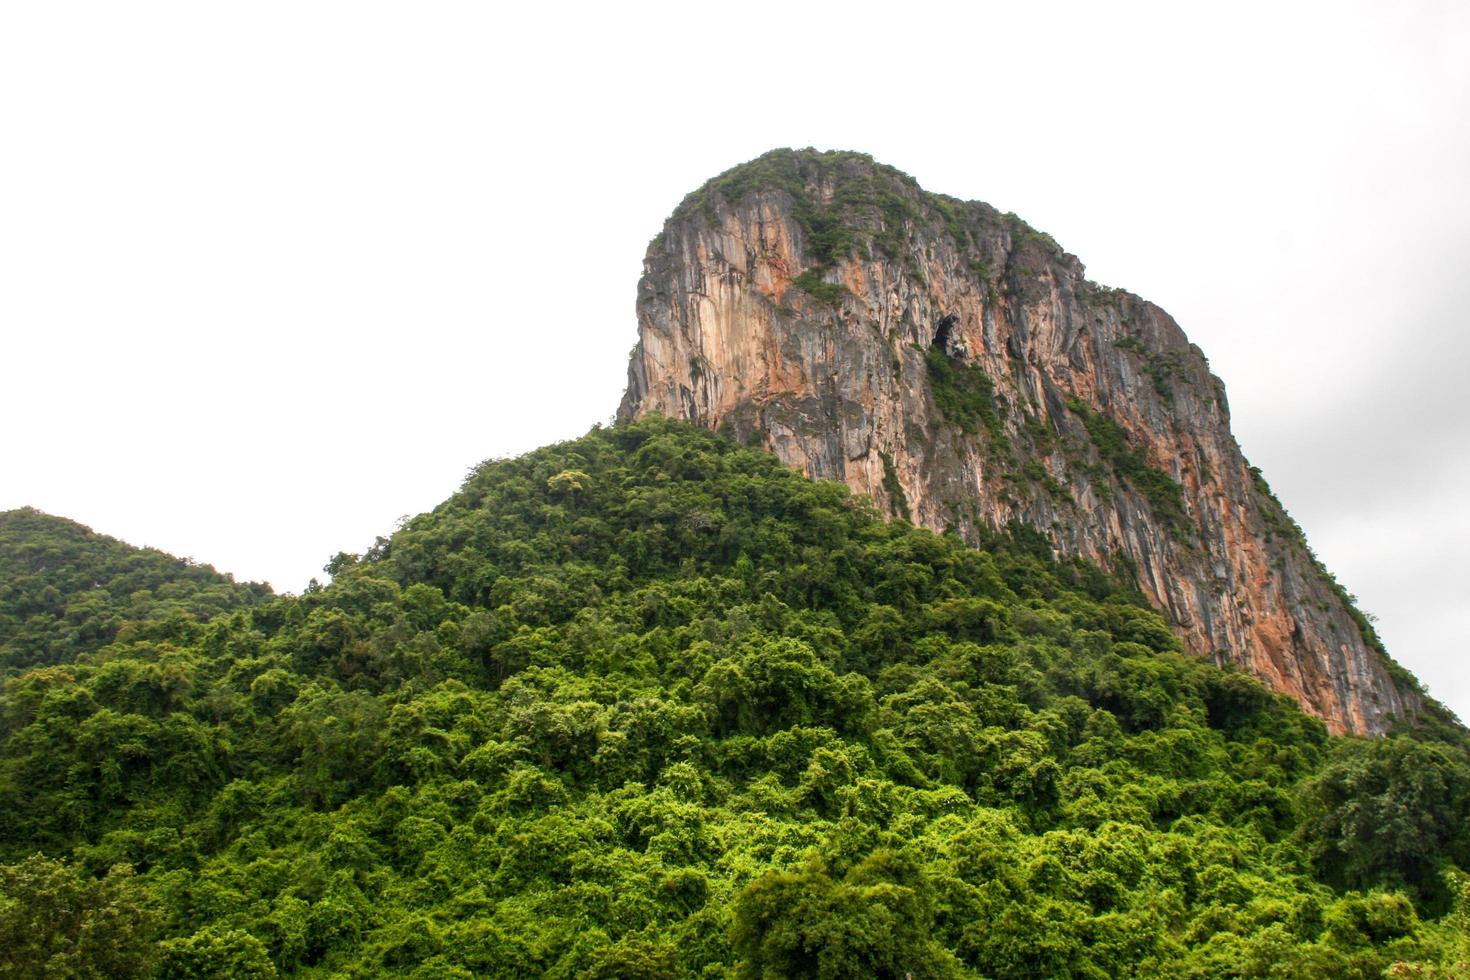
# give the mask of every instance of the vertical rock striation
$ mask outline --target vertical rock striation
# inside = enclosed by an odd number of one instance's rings
[[[650,246],[637,300],[639,334],[620,415],[625,418],[656,412],[757,439],[810,476],[844,481],[886,512],[936,530],[951,529],[972,542],[1017,522],[1043,534],[1060,555],[1079,555],[1132,577],[1195,654],[1239,663],[1322,718],[1335,732],[1383,733],[1394,717],[1422,706],[1419,688],[1384,652],[1370,626],[1324,569],[1232,436],[1223,386],[1168,313],[1135,295],[1089,282],[1079,261],[1013,215],[922,191],[912,179],[861,154],[779,150],[725,173],[686,198]]]

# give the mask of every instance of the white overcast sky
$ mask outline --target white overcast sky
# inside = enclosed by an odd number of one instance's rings
[[[1462,2],[1147,4],[838,3],[636,4],[15,1],[0,8],[0,510],[26,504],[295,592],[338,550],[354,551],[452,493],[472,464],[578,435],[614,412],[635,334],[634,295],[645,245],[684,194],[725,168],[779,145],[861,149],[914,175],[926,188],[1015,211],[1082,258],[1094,279],[1147,296],[1173,313],[1228,385],[1236,435],[1340,579],[1378,618],[1390,650],[1465,719],[1470,709],[1470,4]]]

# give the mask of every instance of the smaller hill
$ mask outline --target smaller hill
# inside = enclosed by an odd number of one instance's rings
[[[268,586],[260,583],[236,583],[231,576],[152,548],[139,548],[76,523],[29,507],[0,513],[0,672],[61,663],[110,643],[125,622],[161,620],[178,615],[203,620],[228,611],[257,604],[272,594]]]

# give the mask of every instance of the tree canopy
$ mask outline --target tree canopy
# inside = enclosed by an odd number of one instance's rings
[[[183,617],[203,621],[228,611],[265,601],[270,589],[258,583],[239,584],[211,567],[176,558],[155,549],[136,548],[68,520],[25,508],[0,513],[0,674],[23,668],[61,663],[111,642],[125,623]]]
[[[299,596],[246,595],[217,609],[163,610],[53,646],[55,629],[26,633],[0,702],[0,917],[26,937],[4,955],[46,975],[524,977],[1260,977],[1454,975],[1470,901],[1456,869],[1470,866],[1470,753],[1459,729],[1406,730],[1377,742],[1339,737],[1252,678],[1186,657],[1162,620],[1125,587],[1086,563],[1053,560],[1022,535],[999,535],[983,550],[879,516],[840,485],[805,480],[764,454],[688,426],[651,418],[475,469],[455,496],[361,554],[332,558],[332,582]],[[74,895],[64,916],[10,914],[62,893]],[[122,921],[128,943],[90,946],[104,923]],[[0,595],[8,624],[27,589]]]

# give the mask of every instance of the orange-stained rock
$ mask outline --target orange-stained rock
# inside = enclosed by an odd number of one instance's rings
[[[1242,665],[1319,716],[1336,732],[1382,733],[1395,717],[1422,705],[1420,692],[1383,654],[1370,630],[1316,563],[1294,525],[1245,461],[1231,433],[1223,386],[1168,313],[1136,296],[1087,281],[1080,262],[1016,218],[985,205],[928,195],[907,177],[857,154],[777,151],[720,177],[684,201],[649,248],[638,296],[639,335],[620,416],[660,413],[759,439],[788,463],[815,477],[842,480],[890,513],[899,509],[884,486],[891,465],[915,523],[970,539],[1017,520],[1047,535],[1059,555],[1080,555],[1136,575],[1140,587],[1194,653]],[[945,418],[934,398],[926,356],[937,343],[950,364],[978,367],[993,381],[996,425]],[[1152,501],[1139,484],[1153,478],[1155,499],[1170,493],[1156,478],[1128,476],[1088,434],[1084,411],[1123,427],[1129,450],[1181,487],[1178,513]],[[803,272],[842,289],[823,301],[801,288]]]

